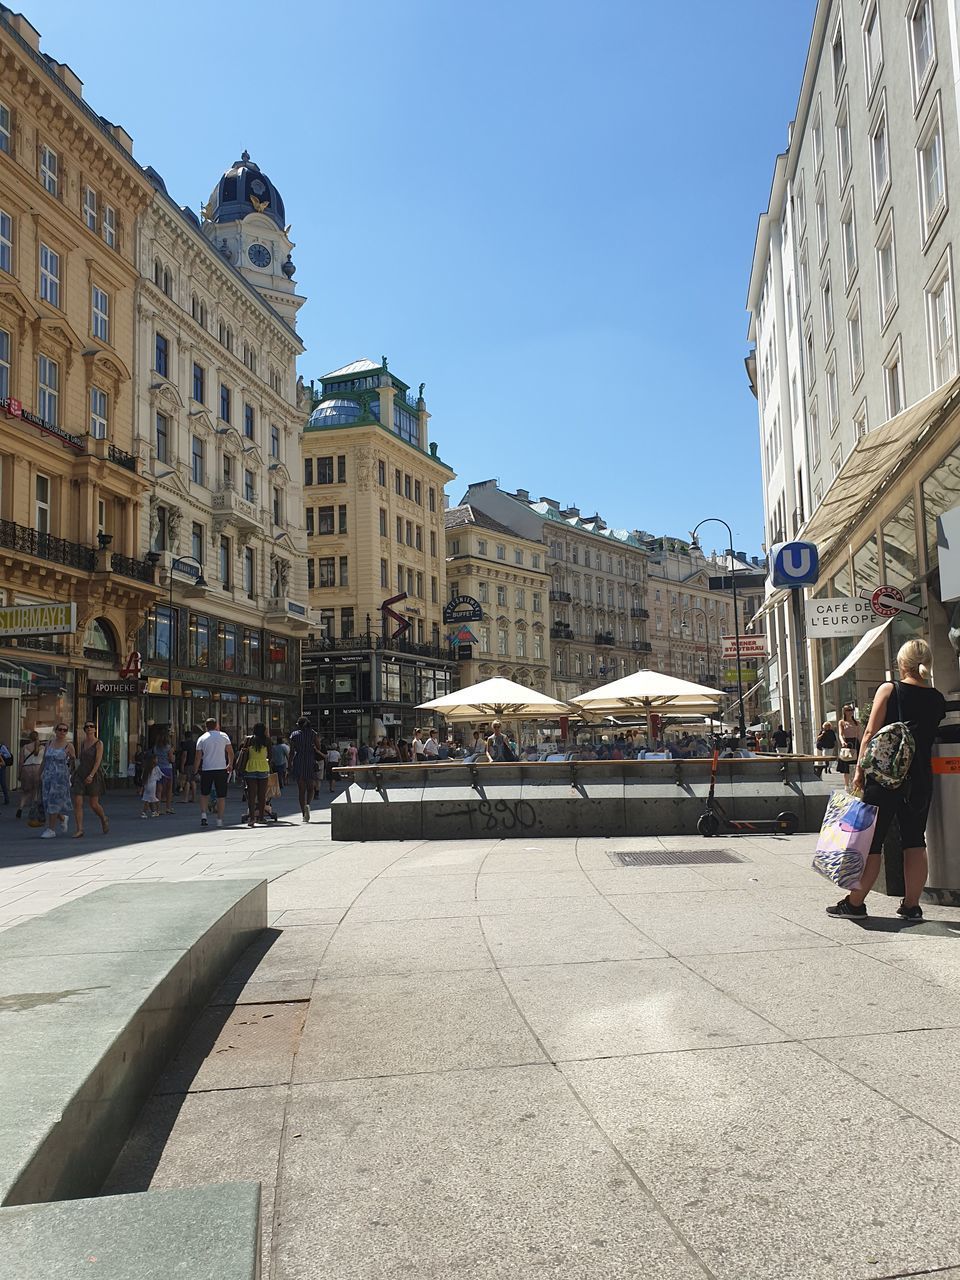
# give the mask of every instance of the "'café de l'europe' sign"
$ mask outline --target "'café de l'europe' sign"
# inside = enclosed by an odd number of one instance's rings
[[[877,623],[870,599],[848,598],[818,598],[805,601],[805,618],[808,637],[823,639],[861,635]]]

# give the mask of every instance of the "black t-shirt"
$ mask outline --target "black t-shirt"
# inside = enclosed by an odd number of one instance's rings
[[[946,714],[946,702],[943,695],[937,689],[927,686],[919,686],[897,681],[887,703],[884,724],[888,725],[900,721],[905,722],[913,735],[916,748],[911,774],[930,774],[932,749],[938,727]]]

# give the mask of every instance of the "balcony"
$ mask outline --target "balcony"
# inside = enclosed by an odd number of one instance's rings
[[[284,622],[300,632],[306,632],[312,623],[311,615],[308,606],[284,597],[272,597],[267,600],[266,616],[267,620],[274,623]]]
[[[640,607],[630,607],[630,615],[631,619],[642,620],[649,620],[650,615],[647,609]]]
[[[156,580],[155,573],[155,566],[144,560],[139,560],[116,553],[112,553],[110,565],[112,571],[148,584],[154,584]]]
[[[69,567],[92,572],[95,567],[95,553],[93,548],[67,541],[37,530],[25,527],[8,520],[0,520],[0,546],[19,552]]]
[[[594,642],[597,646],[611,647],[615,645],[615,640],[614,633],[609,631],[596,632]]]
[[[551,590],[549,593],[549,601],[554,602],[569,603],[572,598],[570,592],[555,590]]]
[[[631,643],[631,647],[633,651],[643,653],[651,653],[653,649],[653,644],[649,641],[636,640]]]
[[[107,453],[108,459],[116,465],[134,473],[137,473],[137,461],[136,457],[120,449],[112,443],[108,447]]]
[[[574,639],[574,634],[573,630],[570,626],[562,624],[556,624],[550,627],[550,635],[551,639],[560,640],[570,640]]]
[[[222,519],[231,521],[236,527],[257,530],[262,528],[257,503],[241,498],[232,487],[222,485],[217,493],[212,496],[211,505],[213,512]]]

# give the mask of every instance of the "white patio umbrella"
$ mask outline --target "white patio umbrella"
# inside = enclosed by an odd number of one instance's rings
[[[501,677],[495,677],[418,705],[418,710],[437,711],[450,721],[471,720],[479,717],[506,718],[522,720],[550,719],[571,714],[570,706],[537,691]]]
[[[570,703],[589,718],[620,714],[629,711],[646,713],[650,737],[650,717],[654,712],[706,714],[716,713],[720,699],[724,696],[721,691],[680,679],[657,671],[641,670],[573,698]]]

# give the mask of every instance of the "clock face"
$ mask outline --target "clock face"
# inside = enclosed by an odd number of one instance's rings
[[[258,243],[253,243],[248,250],[248,256],[253,265],[263,268],[269,266],[272,260],[272,256],[270,250],[265,246]]]

